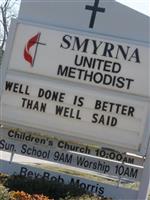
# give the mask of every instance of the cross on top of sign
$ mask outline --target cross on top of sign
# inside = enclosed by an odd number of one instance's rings
[[[99,0],[95,0],[94,5],[95,6],[86,5],[85,8],[87,10],[91,10],[92,12],[91,18],[89,26],[89,28],[93,28],[94,25],[97,12],[103,12],[104,13],[105,12],[105,8],[98,7],[99,3]]]

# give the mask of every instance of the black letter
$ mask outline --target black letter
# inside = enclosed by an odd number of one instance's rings
[[[71,44],[69,40],[67,40],[67,38],[68,36],[68,39],[72,39],[72,36],[68,35],[64,35],[63,38],[64,43],[65,41],[66,46],[62,46],[64,45],[61,43],[60,48],[68,49],[69,48]]]
[[[5,90],[9,90],[10,91],[11,90],[14,83],[12,82],[10,82],[6,81]]]
[[[108,43],[106,42],[103,54],[103,56],[107,56],[105,57],[109,56],[107,57],[113,57],[112,54],[112,50],[114,49],[114,45],[112,43]]]
[[[79,51],[83,45],[83,50],[81,51],[87,53],[87,47],[89,39],[85,39],[80,45],[80,42],[79,37],[75,37],[75,38],[72,50],[75,50]],[[77,48],[75,49],[75,44]]]
[[[44,94],[44,89],[40,88],[39,89],[38,97],[42,97]]]
[[[140,63],[139,52],[137,48],[136,48],[132,55],[131,56],[128,61],[131,61],[132,58],[135,58],[135,62]]]

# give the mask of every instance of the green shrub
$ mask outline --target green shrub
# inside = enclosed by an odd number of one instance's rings
[[[42,194],[50,199],[61,200],[111,200],[111,198],[98,197],[88,193],[88,192],[83,189],[79,188],[79,186],[77,185],[70,185],[72,184],[67,185],[65,184],[38,178],[34,179],[29,178],[20,176],[14,176],[0,175],[0,182],[3,182],[3,185],[6,187],[15,194],[15,192],[23,191],[25,195],[25,193],[31,195],[37,194],[41,195]],[[4,199],[0,197],[0,200],[9,200],[9,195],[8,198]],[[8,195],[8,190],[5,189],[5,191]],[[12,192],[9,193],[12,194]]]
[[[42,194],[49,197],[50,198],[54,198],[55,200],[59,200],[60,198],[71,197],[78,197],[78,198],[83,195],[81,194],[86,194],[86,192],[85,190],[78,187],[78,185],[67,185],[65,184],[52,181],[50,181],[43,179],[33,179],[20,176],[10,176],[4,184],[7,187],[11,190],[14,191],[23,191],[30,194]]]
[[[79,197],[69,197],[71,198],[67,197],[66,196],[65,200],[113,200],[111,198],[99,197],[95,196],[91,194],[92,195],[88,194],[85,194]]]
[[[0,173],[0,184],[3,184],[1,185],[5,184],[6,180],[7,182],[8,176],[8,175]]]
[[[67,197],[63,200],[102,200],[103,198],[92,195],[89,194],[85,194],[80,197],[69,197],[71,198]],[[61,200],[61,199],[60,198],[60,200]]]
[[[0,183],[0,200],[9,200],[10,198],[10,196],[7,188],[6,188],[2,185]]]

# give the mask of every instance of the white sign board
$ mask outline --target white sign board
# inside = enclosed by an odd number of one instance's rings
[[[7,124],[12,123],[48,131],[52,131],[84,139],[90,140],[94,142],[98,142],[126,148],[136,151],[140,150],[142,141],[145,141],[144,129],[147,115],[148,103],[130,99],[125,96],[121,97],[103,92],[99,94],[94,90],[89,93],[89,90],[76,87],[70,84],[68,88],[65,83],[59,83],[53,80],[40,80],[31,78],[20,74],[20,75],[8,73],[7,76],[7,80],[5,86],[5,91],[2,96],[2,122]]]
[[[36,158],[44,160],[66,165],[80,169],[84,169],[85,171],[89,170],[95,173],[99,173],[99,175],[112,177],[118,179],[118,177],[121,179],[139,181],[141,178],[142,173],[143,169],[143,166],[139,166],[128,163],[118,161],[106,158],[101,158],[97,156],[93,156],[81,153],[79,153],[71,151],[67,151],[53,146],[52,141],[51,142],[48,146],[42,145],[37,145],[33,143],[13,141],[9,138],[2,138],[0,136],[0,150],[4,150],[10,152],[18,154],[25,156]]]
[[[89,191],[89,192],[94,193],[99,196],[111,197],[117,200],[121,199],[124,200],[136,199],[138,191],[130,189],[121,188],[117,186],[110,185],[99,182],[86,179],[79,176],[75,176],[62,173],[60,174],[57,172],[47,170],[39,168],[36,166],[29,166],[16,163],[11,163],[11,165],[8,161],[0,160],[0,163],[2,163],[2,165],[0,165],[0,172],[6,173],[12,175],[12,174],[16,174],[22,176],[33,178],[43,178],[43,179],[60,183],[78,185],[79,187]]]
[[[132,94],[147,96],[149,95],[149,61],[150,54],[149,53],[149,48],[140,44],[133,44],[128,41],[117,41],[117,39],[100,35],[85,33],[87,32],[72,31],[68,29],[47,28],[43,28],[39,26],[23,24],[17,24],[15,37],[8,67],[9,69],[47,77],[48,78],[53,78],[61,80],[67,80],[74,83],[80,83],[106,89]]]
[[[104,147],[103,145],[93,146],[93,145],[78,143],[74,141],[63,139],[58,139],[51,137],[31,132],[20,129],[8,128],[4,127],[0,129],[0,150],[5,151],[9,151],[13,153],[16,153],[16,149],[21,145],[26,144],[33,147],[35,144],[36,148],[39,148],[44,149],[44,151],[56,149],[59,151],[67,152],[68,151],[74,152],[80,154],[87,155],[95,157],[104,159],[108,159],[119,163],[129,164],[133,166],[134,165],[143,166],[145,160],[144,157],[133,154],[126,153],[123,151],[119,151],[115,149],[109,148]],[[39,155],[39,159],[40,157],[42,155]]]

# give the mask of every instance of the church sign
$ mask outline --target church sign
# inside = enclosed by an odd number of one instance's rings
[[[66,80],[75,83],[79,83],[130,94],[135,94],[144,96],[148,96],[148,77],[149,73],[147,68],[148,64],[148,48],[140,45],[141,44],[131,44],[125,41],[124,42],[115,40],[109,37],[105,37],[101,35],[96,35],[94,36],[90,34],[82,32],[72,31],[68,29],[50,28],[49,29],[38,26],[18,23],[17,27],[12,51],[8,69],[23,72],[44,76],[61,80]]]
[[[99,185],[100,183],[55,173],[50,172],[53,179],[71,183],[76,181],[82,185],[95,188],[93,192],[99,196],[110,195],[115,199],[147,199],[150,170],[150,148],[149,144],[150,126],[150,75],[149,62],[150,54],[148,28],[148,18],[114,1],[101,1],[97,0],[89,1],[75,0],[63,1],[63,7],[60,0],[51,1],[33,0],[29,2],[22,0],[18,21],[13,19],[0,74],[1,81],[0,90],[0,150],[10,152],[12,162],[14,154],[30,157],[65,165],[69,168],[73,167],[75,171],[83,170],[91,174],[116,181],[119,185],[105,184]],[[15,173],[25,176],[34,175],[42,177],[44,172],[51,179],[50,175],[44,170],[26,166],[1,160],[0,172]],[[137,190],[127,189],[120,187],[121,182],[126,183],[132,182],[138,185]]]
[[[123,97],[106,93],[102,91],[99,95],[96,90],[89,93],[88,89],[76,88],[70,85],[68,88],[66,84],[51,80],[38,80],[22,75],[12,74],[8,73],[5,87],[5,91],[2,97],[3,110],[2,114],[3,124],[8,122],[28,126],[32,128],[36,128],[47,131],[53,131],[64,134],[73,136],[77,138],[86,139],[90,140],[95,143],[96,142],[106,143],[111,145],[129,149],[135,151],[141,151],[141,141],[145,141],[144,127],[145,127],[147,113],[148,107],[148,103],[144,103],[128,97]],[[15,118],[13,117],[15,112]]]
[[[144,152],[147,149],[140,144],[148,140],[145,136],[144,129],[148,112],[148,102],[143,103],[142,101],[131,96],[120,96],[123,92],[133,94],[148,95],[148,89],[147,78],[148,74],[147,67],[147,48],[142,46],[113,41],[112,39],[100,36],[93,36],[77,32],[73,33],[69,30],[63,30],[51,28],[44,28],[26,23],[22,22],[14,22],[14,39],[12,43],[12,50],[10,54],[10,60],[8,64],[8,72],[6,78],[5,91],[2,97],[2,107],[3,105],[2,120],[3,123],[10,123],[23,125],[48,131],[52,131],[73,136],[77,138],[87,139],[93,142],[101,141],[103,143],[136,151]],[[110,90],[122,93],[109,94]],[[93,87],[89,94],[89,87]],[[140,88],[141,82],[143,86]],[[106,88],[106,91],[101,89]],[[14,112],[16,117],[14,119]]]

